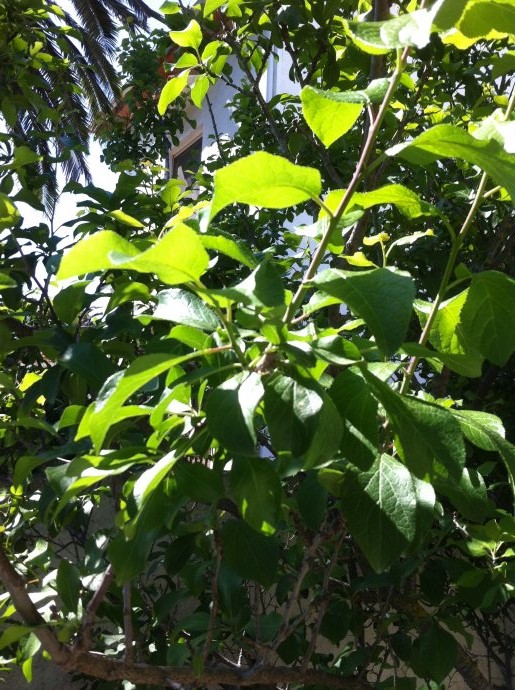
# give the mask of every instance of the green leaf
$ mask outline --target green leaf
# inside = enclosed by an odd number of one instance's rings
[[[69,612],[76,613],[78,609],[81,584],[79,573],[76,566],[66,560],[61,560],[58,567],[56,578],[56,582],[57,592],[65,608]]]
[[[206,294],[214,296],[218,295],[233,301],[242,303],[249,306],[262,307],[276,307],[284,304],[285,294],[283,283],[281,276],[275,265],[271,262],[269,258],[265,258],[253,272],[239,284],[232,287],[216,290],[212,290],[206,291]]]
[[[67,370],[79,375],[85,379],[95,393],[105,381],[110,376],[116,371],[116,367],[99,348],[88,342],[79,342],[71,345],[67,348],[60,358],[60,362]]]
[[[482,476],[475,469],[463,468],[462,475],[458,482],[454,479],[443,479],[437,478],[433,483],[438,493],[444,494],[466,519],[481,522],[486,518],[490,508],[486,487]]]
[[[220,325],[219,321],[215,313],[196,295],[183,289],[177,288],[172,288],[159,292],[157,296],[158,304],[152,316],[156,319],[166,320],[212,332]]]
[[[0,230],[6,229],[10,228],[16,224],[20,217],[19,211],[6,194],[0,192]]]
[[[22,638],[30,633],[34,628],[30,626],[16,625],[8,625],[2,632],[0,636],[0,650],[17,642]]]
[[[327,147],[351,129],[365,105],[381,102],[387,90],[389,82],[387,79],[378,79],[371,82],[365,90],[357,91],[325,91],[309,86],[303,88],[301,94],[302,109],[305,120],[311,129],[323,143]]]
[[[123,269],[134,270],[144,273],[154,273],[164,282],[171,285],[198,280],[208,266],[209,258],[197,234],[185,224],[179,224],[171,230],[146,251],[142,252],[113,231],[100,231],[80,241],[62,258],[57,279],[62,280],[87,273],[108,270],[119,270]]]
[[[495,416],[487,413],[470,410],[452,410],[453,414],[458,421],[466,438],[472,443],[483,450],[490,451],[497,451],[504,462],[507,470],[513,492],[515,493],[515,446],[513,445],[504,438],[504,428],[499,419]]]
[[[80,281],[68,286],[55,295],[52,300],[54,308],[59,318],[66,323],[72,324],[79,313],[84,306],[84,302],[88,299],[85,295],[85,290],[91,281]]]
[[[305,386],[292,378],[279,374],[267,382],[264,399],[264,413],[274,450],[290,454],[296,459],[304,458],[303,468],[308,469],[324,462],[335,455],[339,447],[343,430],[341,419],[331,399],[324,393]]]
[[[120,371],[112,375],[104,384],[98,394],[97,400],[88,407],[82,419],[75,439],[79,439],[90,436],[96,448],[100,448],[110,427],[115,421],[114,416],[129,397],[147,383],[183,360],[182,356],[173,360],[168,354],[154,354],[143,356],[137,359],[124,371]]]
[[[515,311],[512,307],[515,303],[515,280],[502,273],[494,271],[489,271],[473,275],[470,287],[464,304],[460,314],[460,326],[472,348],[476,349],[486,358],[498,366],[505,366],[515,349]]]
[[[378,405],[361,373],[354,368],[342,372],[334,381],[330,389],[329,394],[342,418],[344,425],[344,430],[341,443],[341,448],[343,455],[357,465],[366,469],[373,463],[378,454],[379,440],[378,415]]]
[[[174,466],[174,476],[177,482],[177,487],[179,491],[192,500],[211,505],[215,503],[224,496],[226,491],[221,473],[219,470],[219,466],[209,467],[197,462],[190,462],[184,460]]]
[[[273,536],[266,536],[253,530],[242,520],[229,519],[223,525],[221,531],[223,550],[223,559],[234,572],[243,578],[255,580],[265,587],[270,587],[274,583],[279,559],[279,544]]]
[[[401,396],[384,383],[364,369],[363,373],[375,396],[384,407],[397,438],[397,449],[409,469],[418,477],[431,479],[436,476],[460,478],[465,460],[465,450],[463,438],[459,425],[450,411],[444,408],[412,397]]]
[[[191,89],[191,98],[193,102],[197,108],[202,108],[202,104],[205,97],[210,87],[211,83],[209,78],[207,74],[201,74],[196,78],[194,83]]]
[[[323,143],[327,147],[350,130],[357,120],[364,106],[373,103],[379,103],[386,93],[389,83],[387,79],[378,79],[371,82],[365,91],[325,91],[309,86],[303,88],[301,94],[302,109],[305,120],[311,129]]]
[[[366,22],[344,21],[345,30],[359,49],[371,54],[384,54],[394,49],[399,49],[410,46],[414,46],[418,48],[423,48],[429,43],[436,6],[431,10],[418,10],[381,22]]]
[[[19,284],[6,273],[0,271],[0,290],[16,288]],[[0,224],[1,226],[1,219]]]
[[[429,341],[438,353],[442,353],[441,360],[451,369],[464,376],[477,377],[481,375],[482,365],[484,358],[472,344],[470,335],[462,326],[460,320],[460,314],[467,299],[468,289],[441,304],[432,325],[429,336]],[[424,325],[432,305],[418,300],[415,303],[415,308],[423,325]],[[417,347],[410,344],[405,350],[418,356]]]
[[[264,394],[261,377],[256,371],[249,374],[240,374],[226,381],[212,391],[207,400],[206,412],[208,427],[213,436],[218,440],[223,447],[236,454],[255,454],[257,441],[254,420],[255,411]]]
[[[169,80],[161,91],[157,107],[159,115],[163,116],[165,113],[169,105],[175,101],[181,94],[187,86],[188,80],[189,70],[188,70],[180,76],[174,77]]]
[[[115,570],[116,580],[119,586],[129,582],[146,568],[148,564],[148,557],[153,544],[168,519],[177,509],[177,502],[163,492],[162,483],[155,486],[155,490],[150,493],[135,517],[129,525],[125,525],[125,532],[130,534],[129,538],[122,532],[113,539],[108,548],[108,556]]]
[[[109,216],[125,225],[136,228],[142,228],[146,226],[135,218],[126,213],[121,210],[115,210],[108,213]]]
[[[39,155],[33,151],[28,147],[24,145],[16,147],[13,158],[13,161],[8,167],[16,170],[23,167],[37,162],[42,160],[42,156]]]
[[[342,509],[346,518],[348,527],[372,567],[379,572],[388,568],[420,540],[430,528],[435,504],[435,494],[431,485],[413,476],[406,467],[388,455],[384,454],[378,457],[370,469],[366,473],[351,466],[344,473],[341,484]]]
[[[396,206],[407,218],[416,218],[426,215],[437,215],[438,211],[434,206],[422,200],[416,193],[404,186],[399,184],[390,184],[368,192],[358,192],[354,193],[350,200],[348,210],[352,210],[353,207],[360,207],[364,209],[379,205],[391,205]]]
[[[209,250],[213,250],[226,255],[253,270],[258,263],[253,253],[248,245],[242,241],[236,240],[218,229],[216,235],[212,234],[201,234],[199,237],[204,247]]]
[[[396,351],[404,340],[410,320],[415,292],[413,280],[406,273],[394,272],[384,268],[360,272],[353,272],[331,269],[323,271],[314,278],[314,282],[320,290],[347,304],[355,314],[363,319],[374,336],[378,346],[385,354],[390,355]],[[392,313],[396,315],[395,319],[390,318]],[[385,303],[389,305],[389,309],[385,309]]]
[[[308,449],[316,430],[324,401],[318,392],[302,385],[292,378],[279,374],[267,382],[264,400],[265,406],[264,413],[273,446],[277,452],[283,451],[291,453],[296,457],[302,456]]]
[[[169,35],[172,41],[181,47],[188,48],[198,49],[202,41],[202,31],[200,25],[195,20],[191,20],[186,28],[181,31],[171,31]]]
[[[326,515],[328,506],[328,491],[320,484],[316,471],[309,471],[302,480],[299,488],[296,494],[296,498],[298,509],[303,520],[310,530],[318,531]]]
[[[451,411],[458,421],[463,432],[466,438],[477,447],[487,451],[493,451],[497,450],[497,444],[495,440],[495,436],[505,437],[505,429],[500,419],[495,415],[481,411],[471,410],[460,410],[452,409]]]
[[[281,484],[278,476],[271,463],[263,458],[243,458],[233,461],[230,476],[231,489],[241,514],[247,523],[256,530],[268,534],[274,534],[281,504]]]
[[[477,139],[466,131],[452,125],[440,124],[424,132],[413,140],[390,148],[385,152],[391,156],[398,156],[409,162],[419,165],[427,165],[438,160],[448,158],[457,158],[479,167],[483,170],[498,184],[506,188],[511,197],[515,199],[515,157],[505,152],[498,142],[493,140],[486,141]]]
[[[321,190],[321,177],[317,169],[295,165],[286,159],[266,152],[257,152],[238,160],[215,172],[214,179],[215,183],[210,212],[210,219],[229,204],[236,202],[267,208],[285,208],[319,197]]]
[[[137,506],[140,510],[145,503],[168,474],[180,457],[174,450],[164,456],[150,468],[144,471],[138,478],[133,489],[133,495]]]
[[[444,630],[435,622],[431,622],[429,630],[420,636],[414,643],[412,648],[411,659],[415,672],[423,676],[432,678],[438,683],[442,683],[454,667],[456,661],[458,650],[457,642],[451,634]]]

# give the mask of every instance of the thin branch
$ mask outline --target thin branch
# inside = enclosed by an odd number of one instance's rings
[[[123,587],[123,614],[125,643],[125,661],[131,664],[134,660],[134,634],[132,618],[131,591],[131,583],[126,583]]]
[[[92,640],[92,632],[94,625],[98,608],[105,597],[114,578],[114,568],[110,565],[106,570],[99,586],[88,604],[83,622],[76,642],[73,648],[75,653],[87,651],[91,648]]]

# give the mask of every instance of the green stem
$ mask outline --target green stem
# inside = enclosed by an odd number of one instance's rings
[[[284,317],[284,322],[288,325],[302,303],[304,295],[323,260],[332,233],[347,208],[356,189],[368,172],[367,166],[391,99],[399,83],[411,49],[407,46],[402,53],[398,50],[396,68],[391,78],[390,83],[373,124],[370,129],[352,178],[348,187],[341,201],[331,219],[316,249],[310,264],[290,304]]]
[[[419,345],[426,345],[430,332],[438,311],[443,301],[448,290],[452,274],[457,258],[476,213],[483,200],[488,180],[488,175],[483,173],[473,202],[470,208],[466,218],[455,240],[445,268],[441,283],[419,340]],[[415,356],[411,358],[408,368],[406,369],[400,393],[405,394],[408,389],[419,361],[419,357]]]

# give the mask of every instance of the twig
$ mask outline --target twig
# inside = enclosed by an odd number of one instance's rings
[[[84,619],[75,645],[73,646],[74,652],[82,652],[87,651],[91,648],[92,638],[92,632],[95,621],[98,608],[105,597],[110,586],[114,578],[114,569],[110,564],[104,574],[100,585],[89,602],[86,611]]]
[[[125,661],[131,664],[134,660],[134,635],[132,618],[131,591],[131,583],[126,583],[123,587],[123,613],[125,642]]]

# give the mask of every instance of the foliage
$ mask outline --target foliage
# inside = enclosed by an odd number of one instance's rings
[[[418,7],[416,1],[393,3],[389,17],[382,2],[219,2],[213,0],[197,7],[164,3],[174,50],[169,77],[158,95],[159,75],[140,81],[144,40],[136,37],[122,61],[135,89],[131,128],[111,134],[108,157],[122,170],[113,193],[88,185],[81,215],[57,233],[49,226],[23,227],[19,205],[42,183],[31,175],[38,151],[5,135],[6,154],[1,169],[1,347],[2,541],[0,563],[3,655],[32,680],[32,661],[40,648],[91,687],[192,685],[387,688],[446,687],[456,671],[470,688],[514,687],[511,670],[515,545],[515,420],[510,402],[515,344],[512,198],[515,191],[513,56],[509,49],[515,30],[513,3],[446,0]],[[155,161],[138,166],[160,149],[159,139],[139,142],[137,129],[155,125],[153,107],[167,120],[156,123],[158,135],[194,112],[221,83],[231,95],[238,132],[230,143],[215,135],[220,155],[198,174],[196,195],[175,180],[163,180]],[[279,50],[289,58],[298,95],[280,95],[266,102],[259,81]],[[475,638],[489,653],[489,670],[466,652]],[[119,145],[127,135],[133,144],[128,161]],[[295,220],[303,210],[313,217],[309,226]],[[6,121],[11,100],[2,100]]]

